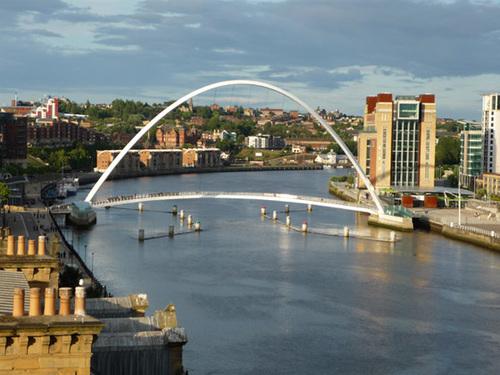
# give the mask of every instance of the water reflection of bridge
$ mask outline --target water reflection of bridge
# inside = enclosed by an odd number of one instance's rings
[[[207,198],[214,199],[244,199],[249,200],[272,201],[320,206],[367,213],[372,214],[378,212],[375,207],[364,204],[360,204],[327,198],[277,193],[241,192],[194,191],[196,192],[164,192],[144,194],[137,194],[104,198],[99,198],[90,202],[93,207],[102,207],[162,200],[197,199]]]

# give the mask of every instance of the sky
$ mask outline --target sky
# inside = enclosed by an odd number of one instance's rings
[[[156,103],[178,99],[197,89],[217,82],[236,79],[250,79],[275,85],[299,98],[313,108],[337,109],[346,114],[362,116],[367,96],[385,92],[402,95],[436,94],[437,117],[477,120],[481,117],[482,94],[500,91],[500,0],[168,0],[2,0],[0,4],[0,105],[9,105],[16,92],[20,100],[38,100],[46,95],[63,96],[77,102],[109,103],[117,98]],[[279,95],[247,86],[222,88],[201,95],[194,100],[195,106],[212,104],[297,109]]]

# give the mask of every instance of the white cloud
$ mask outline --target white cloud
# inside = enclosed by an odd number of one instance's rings
[[[212,50],[217,53],[232,54],[245,54],[245,51],[233,48],[216,48]]]
[[[137,0],[86,0],[83,5],[81,0],[65,0],[65,2],[79,8],[83,6],[88,8],[90,12],[103,16],[108,16],[120,14],[124,15],[127,14],[132,14],[135,12],[137,5]]]
[[[295,94],[312,106],[333,107],[351,113],[362,113],[366,96],[383,91],[405,94],[435,93],[443,116],[477,117],[480,92],[498,89],[490,86],[498,80],[500,1],[380,0],[376,2],[368,0],[291,0],[287,1],[233,0],[89,0],[84,2],[73,0],[47,0],[44,5],[34,0],[23,0],[23,6],[13,2],[1,2],[0,7],[0,28],[3,45],[0,69],[11,73],[3,77],[3,87],[10,99],[11,87],[23,92],[53,93],[72,90],[76,98],[92,99],[91,94],[99,95],[99,100],[127,95],[132,99],[140,99],[143,94],[151,101],[153,92],[158,92],[157,101],[175,99],[189,91],[220,80],[243,78],[271,82]]]

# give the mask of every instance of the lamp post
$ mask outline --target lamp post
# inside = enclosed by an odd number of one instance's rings
[[[87,261],[87,244],[85,244],[84,248],[85,246],[85,264]]]
[[[460,157],[460,162],[458,174],[459,178],[458,179],[458,193],[459,197],[458,201],[459,205],[458,210],[458,224],[461,225],[461,185],[461,167],[462,157]]]
[[[458,204],[459,202],[458,215],[458,224],[461,225],[461,173],[463,157],[462,156],[464,152],[465,154],[465,128],[466,122],[462,121],[458,122],[461,123],[463,128],[460,139],[461,144],[460,153],[460,159],[458,175],[458,193],[459,197]]]
[[[92,265],[91,270],[93,274],[94,260],[94,252],[91,253],[92,257]]]

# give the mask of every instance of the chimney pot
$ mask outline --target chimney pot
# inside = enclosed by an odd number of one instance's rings
[[[10,256],[15,255],[15,243],[16,241],[15,236],[11,235],[9,235],[8,238],[7,255],[8,255]]]
[[[15,288],[14,291],[14,301],[13,312],[13,316],[16,317],[24,316],[25,312],[24,310],[25,304],[25,290],[21,288]]]
[[[39,236],[38,239],[38,255],[46,255],[46,243],[45,241],[46,237],[44,236]]]
[[[31,288],[30,293],[30,303],[29,316],[37,316],[41,315],[41,289],[39,288]]]
[[[75,315],[86,315],[85,306],[85,288],[82,286],[80,286],[75,288],[75,312],[74,310]]]
[[[36,241],[33,239],[29,239],[28,242],[28,255],[36,255]]]
[[[24,255],[25,253],[25,238],[23,235],[19,235],[21,236],[18,236],[18,244],[17,255]]]
[[[46,288],[45,291],[45,300],[44,315],[51,316],[56,315],[56,298],[55,289],[53,288]]]
[[[72,288],[66,287],[59,289],[60,304],[59,311],[59,315],[67,315],[71,314],[71,304],[72,292]]]

